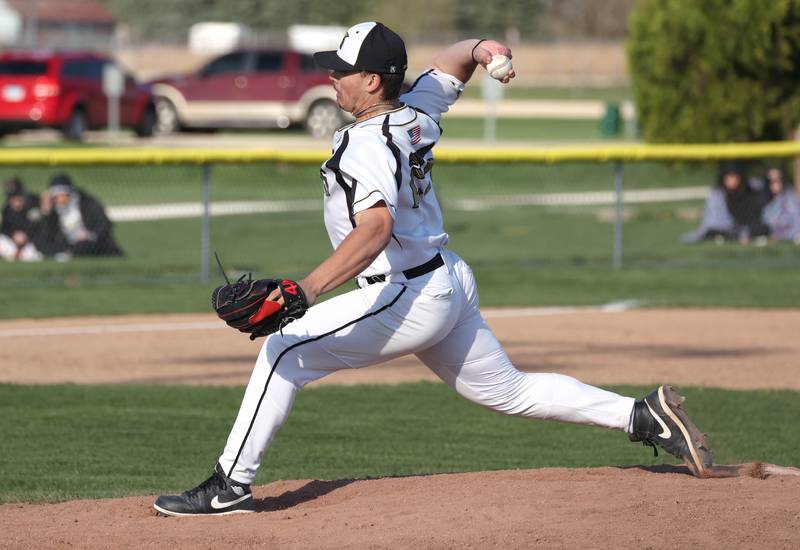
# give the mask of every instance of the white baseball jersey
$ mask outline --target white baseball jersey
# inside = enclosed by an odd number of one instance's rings
[[[422,75],[409,92],[400,97],[403,106],[342,128],[334,134],[332,156],[320,167],[324,193],[324,220],[333,247],[337,248],[355,226],[355,215],[380,201],[386,204],[394,220],[392,239],[386,248],[361,275],[366,276],[395,273],[420,265],[434,257],[447,242],[448,237],[443,227],[442,213],[432,186],[431,171],[434,162],[432,149],[442,134],[438,123],[442,115],[457,100],[464,88],[463,82],[447,74],[433,70]]]

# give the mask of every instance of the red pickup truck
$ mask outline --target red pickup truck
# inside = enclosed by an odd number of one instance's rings
[[[108,103],[102,85],[104,67],[113,62],[110,58],[93,53],[21,52],[4,53],[0,55],[0,135],[14,132],[27,128],[50,127],[60,129],[67,139],[81,140],[87,129],[104,127],[107,123]],[[124,91],[120,99],[120,126],[132,128],[140,136],[152,135],[155,122],[155,106],[148,86],[138,84],[131,76],[126,76]]]
[[[310,55],[290,50],[253,50],[235,50],[212,60],[195,73],[181,77],[163,78],[151,82],[156,99],[157,133],[168,133],[191,128],[211,129],[226,128],[285,128],[291,125],[303,124],[314,137],[328,136],[345,122],[345,116],[336,104],[335,93],[326,70],[319,68]]]

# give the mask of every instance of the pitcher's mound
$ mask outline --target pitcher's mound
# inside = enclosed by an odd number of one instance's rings
[[[636,548],[800,548],[800,477],[696,479],[681,465],[649,468],[549,469],[487,472],[337,481],[284,481],[253,488],[259,513],[207,518],[168,518],[155,516],[152,508],[153,496],[37,505],[15,504],[0,506],[0,548],[90,548],[337,548]]]

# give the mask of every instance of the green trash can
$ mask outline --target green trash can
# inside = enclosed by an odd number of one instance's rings
[[[600,127],[601,135],[605,137],[614,137],[620,134],[622,127],[622,121],[619,103],[609,102],[606,105],[605,113],[600,123]]]

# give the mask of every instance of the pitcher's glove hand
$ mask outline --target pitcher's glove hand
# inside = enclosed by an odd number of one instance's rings
[[[281,329],[290,322],[303,316],[309,307],[303,290],[295,281],[270,279],[253,280],[249,274],[236,282],[223,285],[214,290],[211,298],[212,306],[220,318],[233,328],[250,335],[251,340],[268,335]],[[267,298],[275,289],[279,289],[284,301],[284,306]]]

